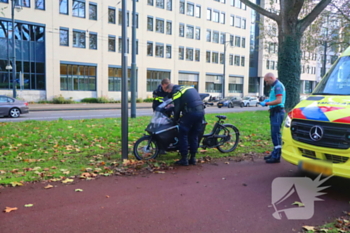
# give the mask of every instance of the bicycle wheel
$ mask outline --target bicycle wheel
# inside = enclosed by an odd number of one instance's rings
[[[239,140],[239,130],[234,126],[230,124],[224,124],[222,128],[221,126],[217,135],[219,138],[217,139],[218,143],[219,146],[216,147],[220,152],[225,153],[231,152],[235,150],[238,144]]]
[[[142,137],[135,142],[133,150],[133,153],[137,160],[145,160],[154,159],[158,156],[159,152],[159,147],[157,142],[153,140],[151,136],[147,135]]]

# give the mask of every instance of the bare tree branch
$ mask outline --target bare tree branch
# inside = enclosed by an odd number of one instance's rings
[[[344,13],[342,9],[341,9],[333,3],[331,3],[332,6],[336,8],[339,13],[348,21],[350,22],[350,18]]]
[[[331,1],[332,0],[321,0],[315,7],[304,19],[300,20],[298,24],[299,24],[299,30],[301,33],[305,31],[305,30],[317,17],[327,6]]]
[[[248,0],[241,0],[241,2],[248,6],[259,13],[260,14],[265,16],[279,23],[280,19],[279,15],[276,14],[268,11],[259,6],[260,5],[255,4]]]

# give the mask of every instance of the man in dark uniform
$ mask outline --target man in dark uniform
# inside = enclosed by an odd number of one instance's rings
[[[194,165],[197,163],[195,158],[198,148],[198,136],[201,131],[202,127],[202,123],[204,116],[204,108],[203,103],[196,89],[192,87],[175,85],[170,83],[166,88],[167,92],[171,93],[174,105],[174,120],[179,123],[179,140],[181,159],[174,163],[179,165],[188,166],[189,164]],[[188,148],[190,151],[190,158],[188,161]],[[183,113],[180,119],[180,112]]]

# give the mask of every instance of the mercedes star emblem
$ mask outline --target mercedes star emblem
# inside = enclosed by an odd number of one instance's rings
[[[316,125],[314,126],[310,129],[309,134],[310,138],[314,141],[318,141],[322,139],[324,132],[323,133],[323,128],[320,126]]]

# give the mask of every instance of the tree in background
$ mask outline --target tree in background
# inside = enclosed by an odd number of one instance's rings
[[[278,78],[285,86],[287,91],[285,108],[288,110],[292,109],[299,101],[300,97],[300,86],[301,64],[301,40],[305,31],[311,23],[315,20],[331,1],[332,0],[322,0],[318,1],[308,0],[279,0],[279,10],[274,11],[265,9],[258,5],[248,0],[242,0],[240,1],[258,13],[271,19],[277,23],[278,33]]]

